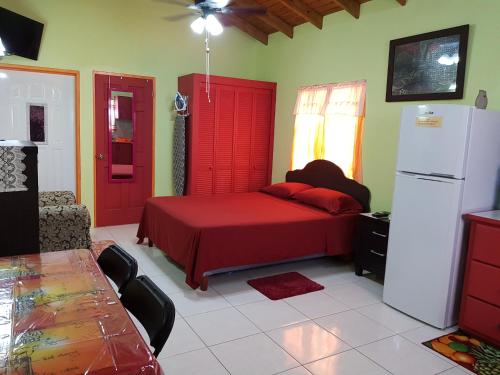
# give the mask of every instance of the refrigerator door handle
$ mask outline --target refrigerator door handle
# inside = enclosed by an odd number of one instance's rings
[[[435,179],[429,178],[417,177],[417,179],[422,180],[437,182],[450,184],[454,184],[453,183],[452,181],[447,181]]]
[[[433,172],[429,174],[432,176],[446,178],[455,178],[455,176],[451,174],[448,174],[438,173]]]

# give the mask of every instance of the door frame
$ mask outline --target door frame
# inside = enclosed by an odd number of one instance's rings
[[[97,200],[96,177],[96,151],[95,132],[96,120],[95,97],[95,81],[96,75],[107,75],[117,77],[137,78],[140,79],[151,80],[153,84],[153,105],[152,112],[153,110],[152,119],[152,148],[151,146],[152,174],[151,182],[152,190],[152,195],[155,196],[155,160],[156,138],[156,77],[152,76],[148,76],[113,72],[94,70],[92,74],[92,97],[93,119],[92,135],[93,139],[93,175],[94,181],[93,185],[94,195],[94,201],[93,222],[96,223],[97,209]]]
[[[75,173],[76,177],[76,197],[77,203],[81,203],[81,166],[80,143],[80,71],[76,70],[54,68],[34,66],[0,63],[0,69],[41,73],[72,76],[75,80],[74,96],[75,116],[75,151],[76,155],[75,159],[76,165],[76,169]]]

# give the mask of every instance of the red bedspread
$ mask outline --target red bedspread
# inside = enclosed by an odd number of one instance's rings
[[[326,255],[349,254],[357,215],[351,214],[334,216],[324,211],[292,201],[278,198],[262,193],[256,192],[199,197],[194,196],[174,197],[155,197],[147,200],[143,213],[137,236],[142,241],[146,236],[170,257],[185,268],[187,283],[194,288],[198,287],[205,272],[223,268],[274,262],[322,253]]]

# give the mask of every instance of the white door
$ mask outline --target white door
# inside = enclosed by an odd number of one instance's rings
[[[392,210],[383,298],[384,302],[418,319],[440,328],[447,326],[451,317],[449,316],[455,302],[450,296],[454,289],[453,283],[455,266],[461,250],[458,238],[460,233],[460,204],[463,185],[464,181],[458,180],[420,176],[411,176],[397,173]]]
[[[463,179],[465,171],[465,159],[469,132],[471,121],[471,107],[460,105],[414,105],[405,107],[402,112],[397,165],[397,170],[422,174],[443,176]]]
[[[30,133],[34,133],[36,129],[40,130],[41,124],[35,125],[33,117],[37,116],[40,123],[40,114],[43,113],[44,131],[38,132],[37,139],[45,141],[38,142],[38,175],[40,191],[69,190],[76,193],[76,153],[75,130],[75,84],[74,77],[64,75],[18,71],[4,70],[0,69],[0,139],[30,140]],[[30,110],[32,114],[31,126],[30,130]]]

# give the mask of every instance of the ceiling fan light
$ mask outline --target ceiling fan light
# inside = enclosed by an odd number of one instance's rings
[[[206,21],[206,27],[207,29],[210,33],[211,34],[215,36],[219,35],[223,32],[223,28],[221,24],[214,15],[211,14],[207,16]]]
[[[194,21],[192,22],[190,26],[193,31],[194,32],[198,34],[202,34],[205,28],[206,23],[207,23],[205,19],[203,17],[199,17]]]

